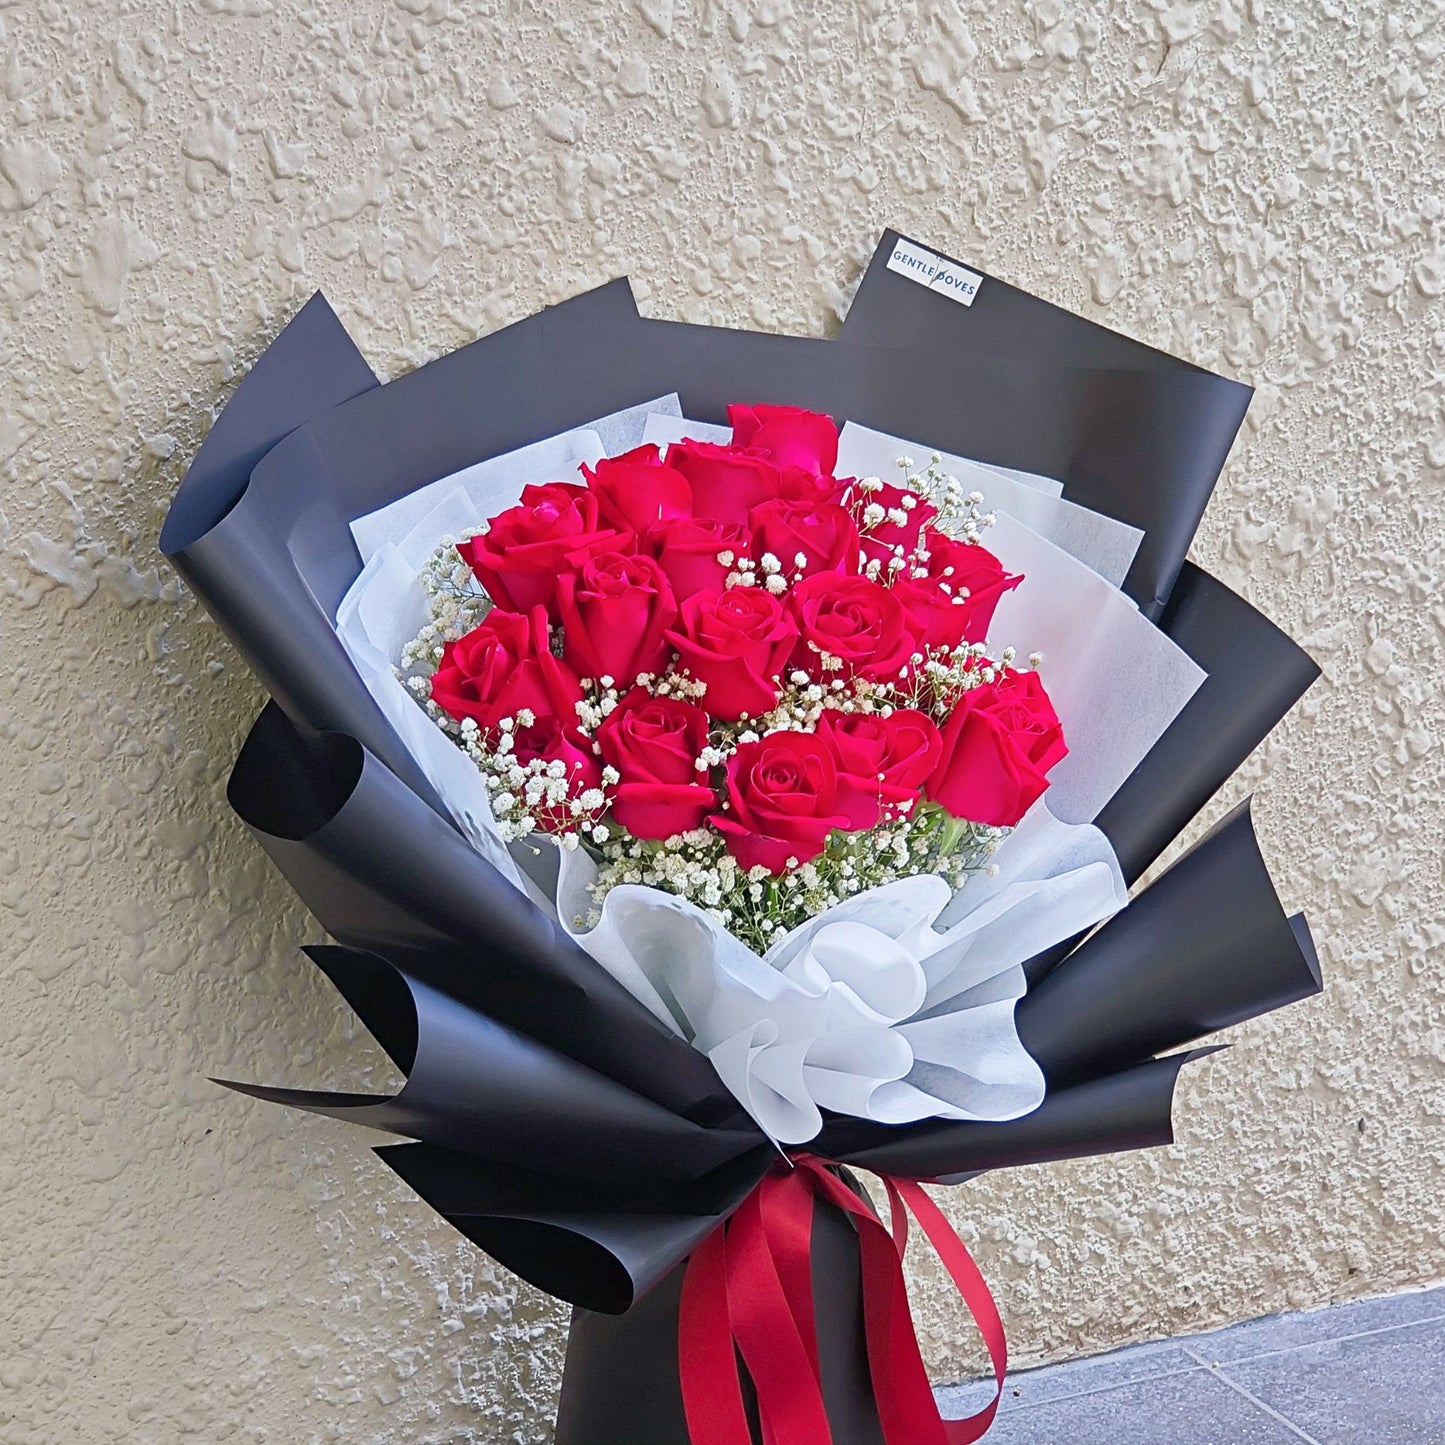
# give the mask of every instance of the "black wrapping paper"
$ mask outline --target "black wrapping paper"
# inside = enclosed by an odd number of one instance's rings
[[[696,1180],[756,1147],[755,1131],[704,1128],[572,1058],[506,1026],[408,975],[374,954],[343,948],[312,948],[309,952],[408,1079],[395,1096],[372,1096],[227,1083],[243,1093],[458,1151],[477,1150],[496,1163],[524,1169],[542,1159],[564,1159],[566,1176],[600,1189],[622,1177],[637,1193]]]
[[[900,234],[886,230],[848,311],[840,338],[850,344],[915,348],[931,357],[985,365],[1020,357],[1049,357],[1057,364],[1133,375],[1146,391],[1166,377],[1187,397],[1196,437],[1186,466],[1152,478],[1130,474],[1113,461],[1101,466],[1088,457],[1068,468],[1025,467],[1064,482],[1064,497],[1145,529],[1145,538],[1123,588],[1156,621],[1162,611],[1252,397],[1252,389],[1163,353],[985,275],[971,305],[965,306],[887,268]],[[1103,415],[1096,424],[1107,431],[1113,423]],[[968,405],[969,393],[959,391],[955,401]]]
[[[874,1133],[855,1123],[832,1141],[837,1158],[852,1166],[902,1176],[950,1182],[993,1170],[1163,1146],[1173,1141],[1171,1110],[1174,1091],[1182,1067],[1217,1051],[1205,1048],[1154,1060],[1051,1092],[1039,1109],[1021,1119],[992,1123],[933,1121],[902,1130]]]
[[[620,1315],[680,1264],[749,1194],[778,1155],[755,1134],[752,1148],[726,1164],[681,1186],[648,1185],[618,1171],[602,1183],[578,1179],[574,1173],[521,1169],[497,1161],[473,1145],[464,1153],[421,1143],[381,1147],[376,1154],[461,1233],[527,1281],[560,1298],[594,1312]],[[570,1161],[561,1156],[552,1161],[558,1170],[568,1171]]]
[[[1155,1055],[1320,992],[1322,984],[1317,956],[1303,916],[1287,919],[1260,854],[1247,801],[1236,809],[1120,912],[1107,920],[1028,991],[1015,1010],[1020,1038],[1044,1071],[1050,1090],[1041,1108],[1020,1120],[1003,1123],[927,1123],[898,1128],[836,1118],[826,1123],[819,1153],[872,1168],[903,1159],[928,1178],[1166,1142],[1173,1075],[1139,1073]],[[1178,1055],[1176,1067],[1196,1055]]]
[[[629,286],[620,280],[526,319],[379,388],[338,336],[339,325],[319,295],[292,321],[234,396],[223,414],[225,449],[212,463],[204,447],[180,487],[161,535],[161,547],[221,625],[265,687],[294,720],[314,728],[348,731],[439,812],[439,800],[364,688],[331,627],[337,605],[361,568],[348,527],[352,519],[504,447],[489,444],[498,427],[486,419],[528,414],[529,389],[537,385],[541,332],[572,339],[588,325],[636,315]],[[298,394],[284,407],[274,399],[288,375]]]
[[[262,712],[238,759],[228,794],[233,807],[330,936],[351,947],[381,954],[415,978],[467,1006],[547,1043],[562,1053],[693,1120],[712,1123],[744,1118],[705,1057],[670,1032],[420,799],[351,737],[306,732],[273,703]]]
[[[1127,907],[1104,924],[1021,1000],[1015,1013],[1021,1039],[1044,1070],[1051,1089],[1092,1078],[1320,992],[1322,985],[1316,952],[1303,918],[1287,919],[1261,857],[1245,801]]]
[[[1293,706],[1320,674],[1317,664],[1273,623],[1210,575],[1187,561],[1181,570],[1158,626],[1207,672],[1205,682],[1095,820],[1113,845],[1127,881],[1136,881]]]
[[[1168,484],[1156,489],[1090,470],[1066,477],[1065,496],[1084,505],[1158,532],[1152,508],[1167,510],[1177,575],[1166,589],[1161,585],[1168,570],[1156,571],[1142,592],[1132,572],[1124,588],[1150,612],[1165,633],[1207,672],[1206,680],[1182,712],[1096,820],[1114,847],[1127,881],[1138,879],[1311,685],[1320,670],[1310,657],[1269,620],[1183,555],[1218,474],[1191,473],[1184,489]],[[839,341],[864,347],[912,347],[931,357],[985,364],[996,358],[1042,357],[1070,366],[1194,378],[1192,404],[1214,416],[1218,438],[1234,438],[1248,402],[1250,390],[986,275],[971,305],[963,306],[886,267],[900,234],[889,229],[883,235],[846,316]],[[1067,952],[1057,950],[1029,966],[1030,977],[1039,977]]]
[[[947,354],[984,359],[996,357],[1048,357],[1073,366],[1185,372],[1208,376],[1204,369],[1030,294],[985,272],[980,266],[949,256],[943,258],[984,278],[970,305],[963,305],[887,267],[899,239],[941,256],[939,249],[885,229],[844,318],[839,339],[871,345],[916,346],[932,354]],[[1239,383],[1231,383],[1218,394],[1225,395]]]

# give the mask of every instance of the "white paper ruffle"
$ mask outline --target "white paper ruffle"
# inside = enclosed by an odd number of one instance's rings
[[[1016,831],[1021,847],[1001,850],[999,875],[974,879],[957,892],[935,874],[909,878],[866,892],[806,922],[760,957],[690,902],[626,884],[608,891],[594,927],[577,926],[596,905],[587,888],[597,870],[584,852],[562,852],[556,900],[560,920],[573,937],[669,1027],[708,1054],[722,1079],[764,1131],[781,1144],[805,1143],[821,1128],[821,1108],[895,1125],[931,1117],[999,1121],[1027,1114],[1044,1099],[1044,1079],[1013,1028],[1013,1006],[1026,990],[1021,963],[1043,947],[1097,924],[1127,902],[1127,891],[1107,839],[1095,828],[1056,821],[1041,801]]]

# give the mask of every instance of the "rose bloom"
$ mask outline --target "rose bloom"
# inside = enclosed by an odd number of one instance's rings
[[[735,404],[728,407],[728,418],[733,429],[732,444],[763,453],[779,467],[794,466],[818,475],[831,475],[836,464],[839,432],[830,416],[792,406],[757,404],[752,406]]]
[[[755,507],[748,518],[753,538],[751,557],[755,562],[768,552],[778,559],[785,574],[792,577],[797,569],[796,557],[802,556],[804,574],[824,573],[850,574],[858,571],[859,539],[856,521],[847,509],[835,503],[798,502],[776,499]]]
[[[686,478],[674,468],[663,463],[656,445],[646,444],[614,458],[602,458],[594,468],[583,465],[581,470],[606,522],[619,530],[642,534],[651,526],[663,519],[690,516],[692,509],[691,488]]]
[[[803,669],[816,676],[860,677],[872,681],[895,681],[906,670],[919,645],[906,611],[892,590],[866,578],[819,573],[806,578],[792,590],[791,599],[802,641],[796,657]],[[830,673],[818,665],[819,652],[841,660],[842,671]]]
[[[856,486],[851,490],[849,499],[854,508],[865,508],[872,505],[882,506],[886,513],[901,512],[905,518],[902,523],[887,515],[881,522],[861,530],[861,547],[870,560],[880,560],[885,566],[901,546],[906,559],[918,544],[924,526],[937,516],[937,508],[915,491],[884,482],[877,489],[866,491]],[[912,504],[905,507],[905,498]]]
[[[608,676],[619,689],[629,686],[641,672],[658,673],[670,658],[671,648],[665,634],[678,615],[670,584],[657,561],[647,555],[603,553],[587,558],[577,571],[563,574],[558,580],[557,607],[563,626],[563,657],[581,676],[595,680]]]
[[[923,785],[936,766],[943,747],[938,729],[926,714],[912,709],[897,709],[886,716],[880,713],[852,713],[829,709],[823,712],[818,725],[818,736],[824,740],[833,755],[837,773],[837,806],[847,815],[849,832],[871,828],[886,814],[896,818],[919,799]]]
[[[780,677],[798,639],[797,626],[776,598],[761,588],[739,588],[695,594],[681,605],[677,626],[667,634],[667,640],[678,653],[682,667],[706,688],[702,703],[711,717],[727,722],[765,713],[775,705],[780,692]]]
[[[895,588],[923,638],[934,646],[955,646],[962,642],[984,642],[1000,598],[1024,581],[1022,574],[1008,574],[997,557],[980,544],[963,542],[938,532],[927,532],[922,540],[929,555],[926,578],[901,578]]]
[[[778,467],[764,456],[741,451],[729,446],[689,440],[670,444],[666,461],[689,481],[692,495],[692,514],[698,518],[726,524],[744,524],[754,507],[777,496],[779,485]]]
[[[556,482],[530,485],[523,489],[520,502],[491,519],[489,530],[456,547],[497,606],[522,614],[539,604],[547,607],[554,620],[557,577],[597,552],[632,550],[632,537],[600,522],[597,498],[583,485]]]
[[[595,735],[605,762],[618,772],[620,780],[612,790],[612,817],[633,836],[642,839],[665,839],[700,827],[706,814],[715,809],[718,798],[695,763],[708,742],[708,717],[700,706],[679,698],[651,696],[644,688],[633,688],[603,722]]]
[[[657,522],[645,534],[645,546],[657,558],[672,587],[675,600],[680,604],[697,591],[724,591],[727,574],[733,569],[717,560],[721,554],[730,553],[736,558],[748,555],[750,536],[744,526],[688,517],[670,517]]]
[[[775,875],[807,862],[822,852],[833,829],[847,827],[847,817],[838,806],[836,765],[826,743],[815,734],[784,732],[772,733],[757,741],[740,744],[727,763],[726,808],[708,819],[723,835],[729,852],[745,870],[760,865]]]
[[[431,698],[454,719],[472,718],[490,738],[498,722],[526,708],[538,719],[555,718],[570,726],[576,721],[575,705],[584,696],[576,673],[550,652],[546,611],[539,605],[527,617],[494,608],[477,628],[444,646],[442,658],[431,680]]]
[[[538,718],[532,726],[514,730],[513,756],[523,766],[539,758],[545,762],[561,761],[566,769],[567,790],[565,802],[553,803],[545,800],[539,805],[529,805],[529,810],[546,832],[566,832],[575,830],[581,818],[568,805],[583,792],[602,787],[602,764],[593,751],[589,740],[578,726],[565,724],[556,717]]]
[[[1007,668],[998,681],[965,691],[942,729],[942,756],[927,783],[928,796],[956,817],[991,826],[1013,827],[1048,787],[1047,772],[1067,754],[1061,725],[1037,672]]]

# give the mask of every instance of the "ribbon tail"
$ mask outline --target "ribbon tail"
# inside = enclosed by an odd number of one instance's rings
[[[975,1321],[990,1356],[996,1383],[994,1399],[973,1415],[956,1420],[942,1419],[948,1445],[971,1445],[991,1428],[1001,1401],[1007,1369],[1007,1344],[1004,1328],[997,1306],[978,1266],[939,1207],[916,1181],[885,1179],[891,1198],[896,1193],[913,1213],[948,1272]]]
[[[744,1406],[728,1303],[726,1225],[719,1226],[693,1253],[686,1268],[679,1309],[678,1342],[681,1391],[691,1445],[752,1445],[753,1439]]]

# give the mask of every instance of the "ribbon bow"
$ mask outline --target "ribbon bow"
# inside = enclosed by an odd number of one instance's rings
[[[833,1445],[821,1386],[811,1270],[814,1201],[822,1199],[852,1217],[859,1237],[866,1341],[875,1399],[886,1445],[968,1445],[985,1435],[996,1416],[1006,1371],[1007,1349],[1000,1315],[980,1271],[942,1212],[916,1181],[879,1176],[889,1198],[891,1228],[821,1160],[805,1154],[791,1157],[791,1167],[770,1173],[732,1216],[693,1253],[685,1272],[679,1318],[679,1359],[683,1404],[692,1445],[752,1445],[736,1359],[740,1353],[755,1387],[764,1445]],[[974,1318],[989,1351],[996,1382],[995,1398],[978,1413],[960,1420],[944,1420],[934,1401],[914,1330],[902,1268],[910,1210],[938,1254]]]

